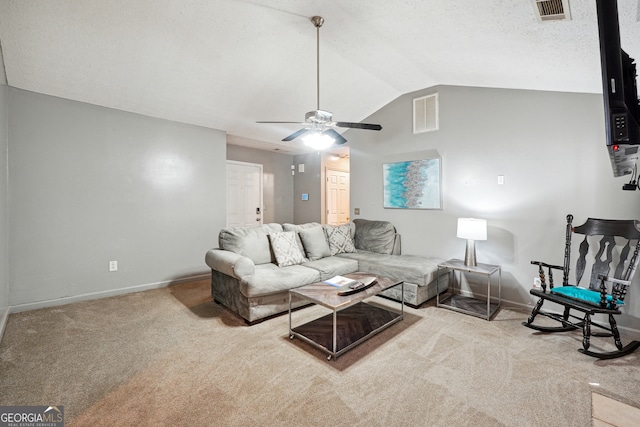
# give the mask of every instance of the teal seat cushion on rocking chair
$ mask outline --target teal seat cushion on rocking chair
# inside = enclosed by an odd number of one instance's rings
[[[559,287],[554,287],[550,292],[554,294],[563,296],[597,306],[600,306],[601,296],[600,292],[576,286],[563,286]],[[613,299],[613,296],[606,294],[606,302],[611,303]],[[616,302],[617,305],[624,305],[624,301],[618,299]]]

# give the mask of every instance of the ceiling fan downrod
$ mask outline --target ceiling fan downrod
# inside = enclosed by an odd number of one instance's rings
[[[320,29],[324,22],[324,18],[320,16],[314,16],[309,18],[316,28],[317,32],[317,65],[317,110],[321,109],[320,108],[320,55],[319,51],[320,47]]]

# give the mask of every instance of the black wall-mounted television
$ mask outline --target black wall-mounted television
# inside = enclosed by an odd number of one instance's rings
[[[640,155],[640,110],[636,79],[636,66],[634,60],[621,47],[617,4],[617,0],[596,0],[597,8],[602,76],[605,119],[606,143],[610,158],[614,177],[632,174],[637,161]]]

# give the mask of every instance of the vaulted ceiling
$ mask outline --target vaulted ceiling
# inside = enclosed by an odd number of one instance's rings
[[[0,39],[7,83],[12,87],[137,113],[227,131],[231,143],[268,148],[280,147],[283,152],[299,152],[299,142],[280,143],[281,139],[301,126],[256,124],[257,120],[303,121],[305,112],[316,108],[316,30],[308,18],[318,14],[326,19],[320,33],[320,107],[334,113],[334,120],[358,122],[402,94],[440,84],[593,93],[602,93],[595,0],[570,0],[571,20],[538,22],[532,0],[366,0],[57,0],[53,1],[3,0],[0,4]],[[640,7],[637,0],[618,0],[622,46],[632,57],[640,59]]]

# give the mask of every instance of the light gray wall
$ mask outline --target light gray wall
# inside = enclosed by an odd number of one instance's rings
[[[297,155],[294,156],[295,171],[293,192],[294,204],[294,223],[299,224],[310,222],[321,222],[322,218],[322,202],[321,198],[322,178],[322,155],[318,151],[313,153]],[[304,164],[304,172],[299,172],[299,165]],[[308,200],[302,200],[302,194],[308,194]]]
[[[217,232],[225,225],[226,135],[220,131],[162,120],[20,90],[9,87],[9,225],[11,232],[9,251],[10,305],[31,307],[38,301],[51,301],[85,295],[102,296],[138,287],[144,288],[209,272],[203,259],[207,250],[217,245]],[[118,260],[119,272],[108,272],[109,260]]]
[[[399,97],[364,121],[383,124],[382,132],[348,131],[345,135],[351,147],[351,208],[361,208],[360,218],[390,220],[402,234],[402,252],[450,258],[464,257],[465,242],[455,237],[458,217],[486,218],[488,222],[488,240],[477,244],[477,261],[502,265],[503,270],[503,299],[530,305],[529,290],[536,272],[529,262],[535,259],[556,263],[562,262],[565,216],[570,213],[575,216],[575,225],[589,218],[640,219],[640,193],[620,190],[628,178],[614,178],[605,146],[602,95],[443,86],[439,86]],[[383,208],[382,163],[438,156],[442,158],[444,210],[400,210]],[[439,92],[440,110],[440,127],[438,131],[413,135],[412,130],[412,98]],[[630,298],[629,316],[623,319],[624,324],[640,331],[640,298]],[[505,185],[497,185],[497,175],[505,175]]]
[[[263,223],[270,223],[274,222],[279,223],[293,222],[293,177],[291,173],[291,167],[293,160],[293,155],[282,154],[233,145],[227,145],[227,160],[231,160],[259,164],[263,165],[263,200],[264,208]]]
[[[7,187],[7,173],[8,125],[7,110],[8,112],[8,87],[5,85],[0,85],[0,338],[2,335],[2,325],[3,313],[7,312],[9,304],[8,260],[8,210]]]

